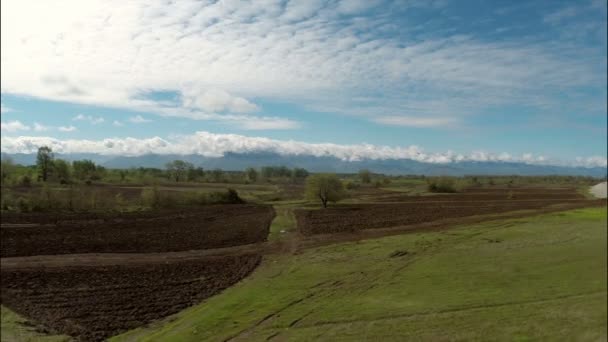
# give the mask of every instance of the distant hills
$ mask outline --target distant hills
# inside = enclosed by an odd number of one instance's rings
[[[367,169],[377,173],[400,175],[412,174],[461,176],[466,175],[574,175],[598,177],[605,177],[608,169],[601,167],[574,167],[543,165],[536,165],[512,162],[474,161],[455,162],[443,164],[420,162],[408,159],[365,160],[359,161],[346,161],[333,157],[319,157],[304,155],[283,155],[272,153],[227,153],[222,157],[206,157],[198,155],[165,155],[151,154],[131,157],[123,156],[110,156],[94,154],[73,154],[65,155],[57,154],[58,158],[69,160],[90,159],[97,163],[110,168],[153,167],[163,169],[166,163],[176,159],[184,160],[206,169],[243,170],[248,167],[276,166],[299,167],[315,172],[354,173],[361,169]],[[3,154],[2,158],[9,157],[19,164],[30,165],[35,163],[36,154]]]

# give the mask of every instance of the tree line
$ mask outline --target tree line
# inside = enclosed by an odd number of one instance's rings
[[[243,171],[228,171],[217,168],[208,170],[183,160],[175,160],[165,164],[165,169],[145,167],[141,167],[126,169],[108,169],[88,159],[69,161],[57,158],[50,147],[43,146],[38,149],[35,166],[25,166],[16,164],[9,158],[2,158],[2,185],[10,184],[28,186],[36,182],[45,183],[49,182],[65,184],[76,182],[81,182],[89,184],[98,181],[117,183],[126,182],[151,184],[166,181],[178,183],[189,182],[244,183],[254,183],[262,181],[275,182],[288,182],[301,183],[310,173],[304,168],[290,168],[283,166],[265,166],[258,169],[250,167]]]

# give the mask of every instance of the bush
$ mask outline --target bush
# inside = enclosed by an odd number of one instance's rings
[[[141,193],[140,197],[143,205],[146,206],[154,208],[158,208],[160,207],[162,203],[161,194],[157,187],[155,185],[154,187],[148,188],[144,188]]]
[[[360,188],[360,184],[352,181],[347,181],[345,185],[345,187],[347,190],[351,190]]]
[[[366,169],[364,169],[359,171],[359,177],[362,183],[367,184],[371,183],[371,175],[372,175],[370,171]]]
[[[244,202],[239,196],[236,190],[228,188],[226,192],[213,192],[209,194],[209,199],[210,203],[215,204],[240,204]]]
[[[141,197],[142,205],[153,208],[171,208],[179,206],[205,205],[214,204],[241,204],[246,202],[240,198],[236,190],[232,189],[227,189],[226,191],[208,192],[165,192],[161,191],[156,187],[142,189]]]
[[[29,212],[30,210],[30,205],[29,201],[23,198],[24,197],[19,197],[17,200],[17,207],[20,212]]]
[[[459,191],[459,188],[454,179],[447,177],[440,177],[436,178],[431,178],[427,179],[427,191],[434,193],[455,193]]]
[[[30,187],[32,182],[31,177],[28,175],[22,175],[19,179],[19,185],[26,187]]]

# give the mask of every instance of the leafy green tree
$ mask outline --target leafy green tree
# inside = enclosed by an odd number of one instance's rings
[[[46,182],[51,172],[53,164],[54,155],[51,148],[47,146],[43,146],[38,149],[36,163],[37,168],[39,176],[42,181]]]
[[[274,176],[274,167],[269,166],[265,166],[261,168],[261,173],[263,178],[270,178]]]
[[[54,176],[56,176],[60,181],[65,182],[69,181],[71,176],[70,164],[64,160],[62,159],[56,159],[53,164],[53,170]]]
[[[306,187],[306,197],[311,200],[320,200],[324,208],[326,208],[328,202],[336,202],[343,198],[344,194],[344,190],[341,180],[334,174],[315,174],[307,178]]]
[[[295,168],[292,170],[292,174],[293,178],[298,179],[303,179],[307,177],[308,177],[309,173],[306,169],[302,168]]]
[[[359,171],[359,177],[362,183],[367,184],[371,183],[371,173],[369,170],[365,169]]]
[[[126,178],[129,173],[128,170],[127,170],[122,169],[118,171],[120,177],[120,181],[123,182],[124,182]]]
[[[83,180],[90,180],[96,178],[97,166],[93,161],[84,159],[86,160],[77,160],[72,162],[73,175],[78,179]]]
[[[166,164],[166,168],[169,176],[177,182],[186,178],[190,170],[194,168],[193,164],[180,160],[175,160]]]
[[[266,166],[262,167],[261,172],[263,178],[287,177],[291,177],[292,175],[292,171],[288,168],[285,166]]]
[[[16,167],[12,159],[7,157],[8,158],[3,158],[1,161],[1,184],[5,184],[14,174],[16,170]]]
[[[258,173],[256,169],[250,167],[246,169],[246,173],[247,179],[251,182],[256,182],[258,178]]]
[[[221,182],[223,179],[224,173],[221,169],[217,168],[215,169],[213,169],[210,174],[211,175],[211,179],[215,182]]]
[[[205,172],[203,168],[201,167],[195,167],[197,168],[192,168],[188,169],[188,173],[187,177],[189,181],[196,181],[203,178],[205,174]]]

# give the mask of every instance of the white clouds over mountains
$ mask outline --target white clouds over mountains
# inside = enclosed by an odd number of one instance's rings
[[[330,156],[349,161],[365,160],[408,159],[431,163],[446,163],[462,161],[490,161],[521,162],[531,164],[580,166],[591,167],[595,166],[606,167],[608,162],[605,157],[578,158],[575,162],[565,163],[542,156],[527,154],[516,156],[505,153],[498,154],[479,151],[465,155],[451,152],[439,153],[428,153],[416,146],[398,147],[380,146],[368,144],[347,145],[328,143],[308,143],[290,140],[277,140],[259,137],[253,137],[231,134],[215,134],[207,132],[198,132],[192,135],[179,136],[168,139],[156,137],[144,139],[128,138],[115,138],[99,140],[61,140],[49,137],[30,137],[26,136],[12,137],[2,136],[1,144],[3,153],[34,153],[39,146],[47,145],[56,152],[65,154],[72,153],[93,153],[105,155],[128,156],[136,156],[154,153],[161,154],[200,155],[210,157],[220,157],[229,152],[240,153],[269,152],[284,155],[307,155],[319,157]]]

